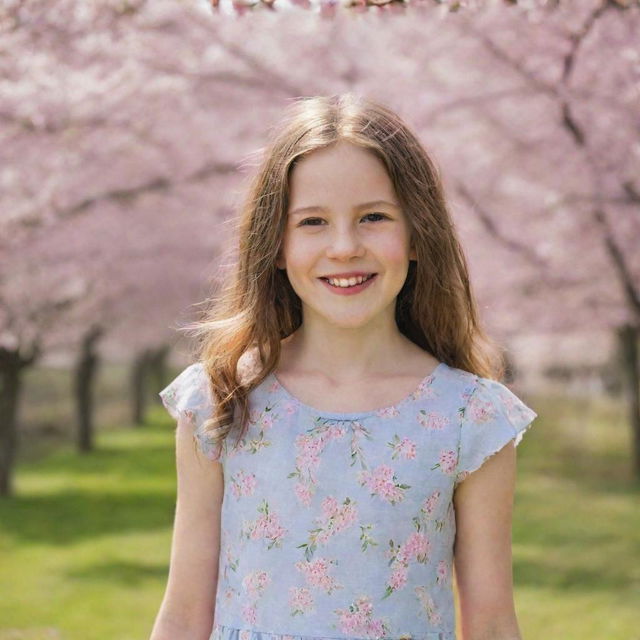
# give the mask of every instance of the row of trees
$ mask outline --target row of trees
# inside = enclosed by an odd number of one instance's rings
[[[220,267],[229,259],[233,214],[268,127],[291,97],[353,90],[390,104],[412,125],[442,168],[487,326],[505,341],[524,329],[565,334],[585,327],[610,329],[622,347],[635,468],[640,476],[640,413],[637,347],[640,327],[640,205],[638,105],[640,94],[640,9],[620,2],[593,0],[532,10],[492,3],[488,9],[442,12],[435,5],[411,16],[337,13],[332,20],[320,21],[310,12],[256,12],[249,21],[215,17],[206,3],[55,0],[6,3],[0,18],[5,55],[0,58],[0,255],[0,494],[9,496],[16,449],[21,378],[49,352],[76,353],[79,442],[90,449],[93,411],[91,395],[99,353],[131,353],[136,419],[144,417],[141,390],[148,359],[164,353],[188,306],[212,293]]]

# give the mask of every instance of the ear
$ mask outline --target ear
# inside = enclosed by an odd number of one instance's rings
[[[282,270],[286,269],[286,264],[280,253],[277,255],[275,263],[277,268]]]

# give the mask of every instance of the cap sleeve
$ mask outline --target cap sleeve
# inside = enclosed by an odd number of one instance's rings
[[[203,432],[202,428],[206,420],[212,416],[213,410],[213,403],[207,376],[203,365],[198,362],[189,366],[184,370],[166,387],[159,394],[164,406],[172,417],[177,421],[181,416],[186,417],[188,421],[193,427],[196,440],[200,449],[207,458],[218,461],[222,456],[224,448],[224,443],[213,443],[212,438]]]
[[[485,460],[500,450],[511,440],[515,438],[514,446],[517,446],[538,414],[522,402],[513,392],[500,382],[487,378],[479,377],[476,385],[470,396],[462,417],[459,449],[455,484],[459,483],[483,464]]]

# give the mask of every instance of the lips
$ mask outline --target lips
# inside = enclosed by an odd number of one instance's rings
[[[319,276],[326,280],[330,278],[334,280],[342,279],[347,280],[350,278],[367,278],[370,276],[376,276],[375,272],[357,271],[353,271],[350,273],[333,273],[326,276]]]
[[[357,277],[363,277],[368,279],[377,274],[376,272],[366,273],[358,272],[360,273],[355,273],[347,275],[332,275],[319,278],[324,280],[335,279],[343,279],[347,280],[351,278]]]
[[[349,295],[357,294],[370,286],[374,281],[378,274],[374,273],[367,278],[365,278],[358,284],[343,286],[337,284],[333,284],[328,280],[324,278],[319,278],[330,291],[337,294],[351,296]]]

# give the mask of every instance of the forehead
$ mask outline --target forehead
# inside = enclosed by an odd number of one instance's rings
[[[383,162],[370,151],[342,141],[332,146],[314,151],[300,159],[291,171],[289,183],[290,201],[290,210],[305,207],[352,207],[366,202],[379,201],[398,202],[394,189]]]

